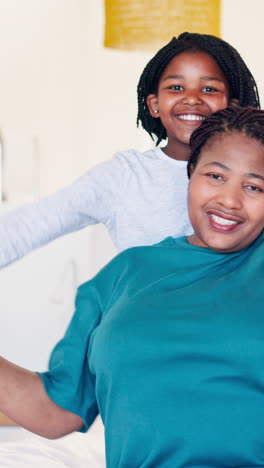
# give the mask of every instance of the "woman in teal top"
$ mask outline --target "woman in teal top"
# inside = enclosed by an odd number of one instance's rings
[[[176,239],[168,238],[155,246],[129,248],[112,260],[96,277],[79,288],[76,300],[76,311],[65,335],[52,352],[48,373],[33,374],[4,360],[0,360],[0,374],[4,389],[0,389],[0,410],[29,429],[47,437],[58,437],[74,430],[87,430],[99,411],[105,426],[107,468],[248,468],[264,466],[264,318],[263,310],[264,228],[264,111],[236,107],[215,113],[197,129],[191,140],[192,153],[188,169],[190,177],[189,198],[189,211],[194,230],[193,237]]]

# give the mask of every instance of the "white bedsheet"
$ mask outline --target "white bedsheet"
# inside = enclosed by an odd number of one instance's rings
[[[21,432],[18,441],[9,441],[0,443],[0,467],[3,468],[95,468],[105,468],[104,443],[103,430],[101,422],[97,420],[91,429],[87,434],[74,433],[57,440],[48,440],[30,433],[21,429],[24,433],[21,441]]]

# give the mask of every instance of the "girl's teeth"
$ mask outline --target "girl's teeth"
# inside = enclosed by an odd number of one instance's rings
[[[213,220],[214,221],[219,224],[224,225],[231,225],[238,224],[238,222],[231,220],[225,219],[221,217],[219,217],[213,214],[210,215]]]
[[[189,114],[191,115],[186,114],[188,115],[178,115],[179,119],[186,120],[201,121],[205,119],[205,117],[197,115]]]

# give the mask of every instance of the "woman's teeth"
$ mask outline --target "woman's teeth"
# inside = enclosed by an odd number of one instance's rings
[[[221,217],[217,216],[213,214],[210,214],[210,216],[214,222],[215,222],[222,225],[231,225],[238,224],[238,222],[237,221],[225,219]]]

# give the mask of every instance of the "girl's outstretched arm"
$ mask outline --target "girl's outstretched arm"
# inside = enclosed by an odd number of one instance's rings
[[[55,439],[77,430],[83,426],[83,422],[80,417],[60,407],[51,400],[46,393],[41,378],[37,374],[14,364],[1,357],[0,358],[0,411],[2,412],[17,424],[34,433],[50,439]]]
[[[55,193],[34,203],[27,204],[0,216],[0,268],[12,263],[21,258],[34,249],[40,247],[61,236],[81,229],[89,225],[100,223],[107,223],[112,218],[115,205],[113,193],[120,185],[114,173],[118,174],[119,164],[116,160],[110,160],[95,167],[71,184]]]

